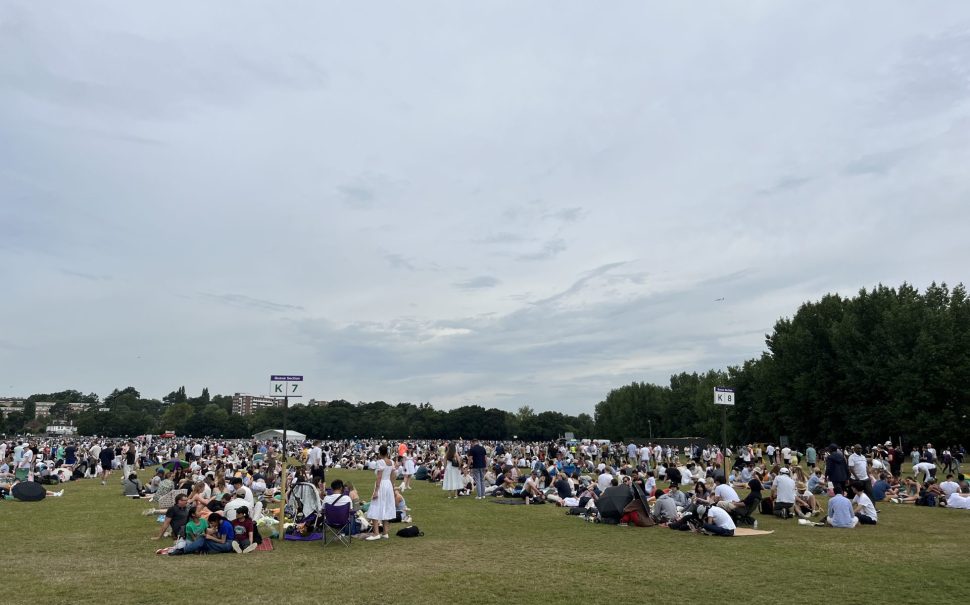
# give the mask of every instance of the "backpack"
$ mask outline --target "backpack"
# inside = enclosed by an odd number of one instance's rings
[[[397,531],[396,535],[399,537],[408,538],[415,537],[419,537],[424,535],[417,526],[412,525],[401,529]]]

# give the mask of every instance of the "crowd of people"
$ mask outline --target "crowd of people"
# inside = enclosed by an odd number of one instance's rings
[[[173,546],[159,550],[170,554],[254,552],[262,541],[262,535],[310,534],[323,523],[326,505],[347,506],[351,512],[343,533],[371,541],[388,540],[390,523],[413,521],[405,495],[417,480],[439,485],[446,498],[493,498],[511,503],[559,505],[584,519],[618,524],[655,525],[722,536],[732,536],[739,526],[757,526],[755,512],[838,528],[878,524],[880,502],[970,509],[970,486],[962,472],[963,446],[946,447],[938,454],[931,444],[905,450],[888,442],[869,447],[831,445],[820,450],[808,443],[802,452],[787,446],[752,444],[724,450],[710,444],[612,443],[604,441],[482,442],[477,440],[384,442],[365,440],[296,442],[207,439],[140,439],[19,439],[0,442],[0,489],[6,497],[17,482],[61,483],[87,479],[114,486],[117,478],[125,497],[152,501],[145,512],[161,522],[155,539],[171,538]],[[326,473],[331,467],[373,471],[373,489],[369,491],[338,480],[326,483]],[[281,500],[284,454],[290,467],[286,474],[287,502]],[[280,528],[275,521],[282,506],[290,522]],[[143,485],[137,471],[153,468],[152,478]],[[602,502],[615,503],[617,493],[625,508],[617,512]],[[903,463],[911,462],[912,474],[902,474]],[[816,497],[829,496],[824,509]]]

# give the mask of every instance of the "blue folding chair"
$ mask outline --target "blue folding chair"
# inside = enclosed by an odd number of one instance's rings
[[[324,548],[333,538],[349,547],[352,543],[351,531],[352,531],[353,516],[351,510],[351,502],[342,505],[336,506],[332,504],[324,504],[324,520],[323,518],[324,532],[323,542]]]

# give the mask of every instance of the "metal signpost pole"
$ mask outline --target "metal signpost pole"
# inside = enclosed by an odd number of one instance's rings
[[[726,424],[726,414],[727,406],[733,406],[735,402],[733,389],[718,387],[714,387],[714,404],[722,406],[722,453],[723,465],[722,470],[726,484],[728,479],[728,473],[727,469],[729,465],[727,451]]]
[[[286,481],[288,473],[287,462],[287,422],[288,400],[290,396],[297,397],[302,397],[302,392],[297,392],[303,381],[303,375],[271,375],[271,388],[273,395],[280,393],[284,395],[282,424],[283,442],[281,448],[282,454],[280,484],[281,501],[279,515],[279,531],[282,537],[284,530],[286,497],[287,491]]]

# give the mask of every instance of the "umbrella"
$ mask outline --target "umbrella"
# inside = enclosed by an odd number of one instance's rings
[[[601,516],[607,518],[619,519],[623,515],[623,511],[626,506],[633,499],[633,495],[629,487],[621,486],[613,486],[605,490],[599,497],[596,502],[596,506]]]
[[[11,491],[14,498],[21,501],[36,501],[43,500],[46,496],[46,488],[38,483],[29,481],[27,482],[21,482],[14,485]]]
[[[188,470],[190,466],[190,463],[186,461],[176,459],[172,459],[162,465],[162,469],[163,468],[168,471],[175,471],[179,469]]]

